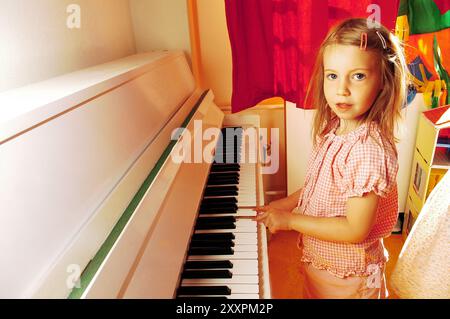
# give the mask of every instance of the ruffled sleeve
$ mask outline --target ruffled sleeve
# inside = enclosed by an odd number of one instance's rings
[[[384,197],[388,195],[393,189],[396,184],[396,178],[398,170],[398,165],[397,156],[395,152],[378,144],[373,138],[368,138],[363,141],[359,140],[354,144],[350,151],[344,166],[340,169],[343,172],[341,181],[338,184],[345,197],[360,197],[365,193],[373,191],[379,196]]]

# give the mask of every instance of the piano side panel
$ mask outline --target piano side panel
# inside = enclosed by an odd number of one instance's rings
[[[159,174],[134,213],[120,238],[108,256],[94,280],[83,297],[91,298],[172,298],[184,259],[188,242],[199,202],[208,172],[209,164],[205,163],[193,164],[187,163],[177,164],[168,157]],[[212,103],[213,96],[211,91],[206,97],[186,128],[193,135],[194,128],[193,124],[195,120],[203,120],[203,129],[207,126],[220,127],[223,115],[219,108]]]
[[[0,180],[3,186],[0,196],[2,205],[0,229],[0,245],[2,256],[0,297],[66,297],[68,291],[66,280],[70,273],[64,272],[66,265],[58,265],[58,260],[64,257],[69,249],[76,250],[83,255],[73,259],[71,263],[80,265],[81,270],[98,249],[148,174],[148,169],[144,175],[138,176],[114,200],[115,204],[102,211],[105,199],[112,197],[116,186],[121,182],[137,159],[176,110],[187,100],[194,90],[194,81],[184,57],[180,55],[170,63],[158,65],[147,73],[88,101],[8,141],[0,146]],[[60,281],[48,284],[47,280],[56,266],[60,267],[58,276]],[[95,226],[87,234],[82,231],[91,223],[93,218],[97,218]],[[82,232],[84,236],[82,248],[74,247]],[[43,291],[39,291],[40,286],[46,286]],[[159,156],[155,156],[154,163]]]
[[[127,298],[174,298],[187,251],[188,244],[193,230],[194,223],[211,164],[202,161],[202,163],[187,163],[182,165],[176,179],[165,199],[164,204],[159,211],[160,217],[150,240],[146,246],[141,259],[122,297]],[[220,128],[224,116],[221,110],[211,101],[208,108],[208,112],[203,119],[203,130],[209,127]],[[201,137],[202,131],[197,131],[197,142]],[[203,149],[211,142],[203,141]],[[212,155],[209,160],[212,161]]]

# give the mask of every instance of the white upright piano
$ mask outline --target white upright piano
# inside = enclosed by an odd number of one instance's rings
[[[252,207],[264,204],[259,147],[259,119],[254,116],[225,115],[214,103],[214,92],[198,90],[183,53],[176,51],[159,51],[136,55],[0,94],[0,217],[0,298],[189,298],[193,297],[270,298],[270,285],[265,227],[252,221]]]

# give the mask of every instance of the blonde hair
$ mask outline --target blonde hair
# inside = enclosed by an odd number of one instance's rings
[[[367,34],[367,43],[366,50],[375,52],[380,60],[381,75],[383,88],[365,115],[363,122],[373,121],[377,123],[383,136],[395,150],[395,142],[399,142],[394,135],[394,127],[401,115],[400,111],[406,98],[407,86],[407,67],[402,47],[398,39],[383,26],[376,28],[369,28],[366,19],[358,18],[352,18],[339,23],[331,29],[319,49],[305,100],[305,105],[313,105],[317,110],[313,124],[313,134],[314,144],[316,144],[316,137],[322,137],[331,130],[330,123],[337,117],[328,105],[323,91],[324,73],[323,61],[324,51],[327,46],[335,44],[360,46],[363,32]],[[377,32],[385,39],[384,44]]]

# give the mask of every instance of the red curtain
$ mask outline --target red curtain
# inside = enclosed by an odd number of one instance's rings
[[[316,53],[330,26],[343,19],[351,17],[368,17],[373,11],[367,12],[369,4],[379,4],[381,11],[381,22],[389,29],[394,29],[397,15],[399,0],[363,0],[359,1],[339,0],[225,0],[227,23],[232,51],[233,75],[232,112],[237,112],[255,105],[262,100],[276,96],[281,97],[288,101],[297,103],[297,107],[303,107],[303,99],[305,95]]]

